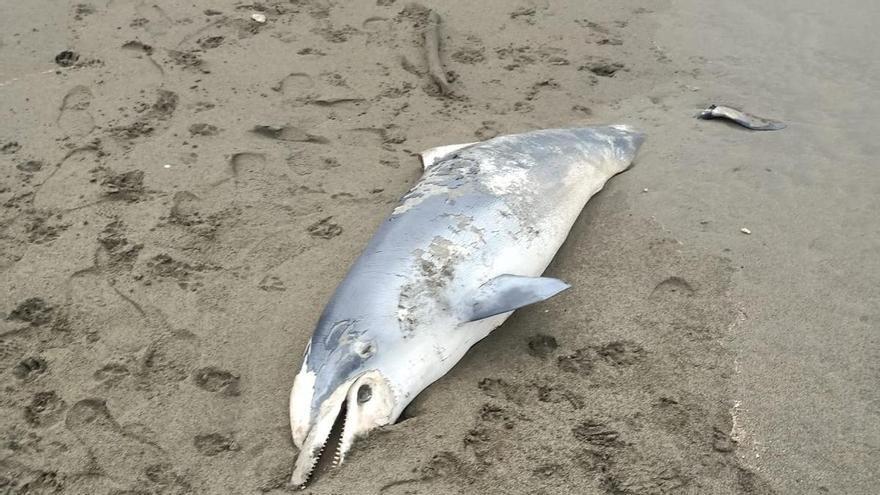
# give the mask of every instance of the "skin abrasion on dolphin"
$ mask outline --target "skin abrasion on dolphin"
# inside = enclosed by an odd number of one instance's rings
[[[474,344],[500,325],[517,309],[549,298],[570,287],[561,280],[542,276],[588,200],[602,189],[607,180],[630,166],[645,136],[624,124],[598,127],[542,130],[497,137],[483,142],[438,147],[421,154],[425,172],[379,228],[346,275],[327,304],[306,347],[300,371],[294,379],[290,399],[290,418],[293,441],[299,450],[290,483],[304,487],[329,447],[333,450],[333,467],[343,463],[355,440],[384,425],[394,423],[406,407],[420,392],[449,371]]]

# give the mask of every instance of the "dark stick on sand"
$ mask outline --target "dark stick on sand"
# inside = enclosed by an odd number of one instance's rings
[[[429,76],[437,86],[441,95],[444,96],[451,94],[451,89],[449,83],[446,78],[446,74],[440,59],[440,26],[441,20],[439,15],[434,11],[430,11],[428,15],[427,22],[423,35],[424,37],[424,46]]]

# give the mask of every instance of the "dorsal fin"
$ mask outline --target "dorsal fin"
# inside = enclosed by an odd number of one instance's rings
[[[431,148],[420,153],[419,154],[421,158],[423,169],[427,169],[435,163],[439,159],[451,153],[474,144],[478,144],[475,141],[470,143],[447,145]]]
[[[524,306],[545,300],[569,288],[568,284],[558,279],[547,277],[529,277],[504,274],[494,278],[480,286],[466,311],[466,321],[474,321],[515,310]]]

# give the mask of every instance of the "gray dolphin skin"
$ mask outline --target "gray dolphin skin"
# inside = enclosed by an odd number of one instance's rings
[[[336,290],[322,314],[306,350],[290,395],[290,417],[293,441],[300,450],[290,483],[305,486],[329,442],[337,446],[332,466],[342,464],[355,439],[381,426],[393,423],[417,394],[449,371],[473,344],[484,338],[518,308],[547,299],[569,287],[555,278],[541,277],[588,200],[601,189],[609,178],[629,167],[645,137],[626,125],[544,130],[497,137],[484,142],[440,147],[422,153],[424,173],[377,231]]]
[[[697,118],[707,120],[719,118],[732,121],[743,127],[753,130],[780,130],[786,127],[785,123],[759,117],[728,106],[718,105],[712,104],[697,115]]]

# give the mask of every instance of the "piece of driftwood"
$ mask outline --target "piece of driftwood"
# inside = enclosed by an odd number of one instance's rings
[[[427,23],[423,32],[424,46],[429,77],[436,85],[441,95],[445,96],[451,94],[451,88],[446,76],[446,74],[440,59],[440,28],[441,18],[434,10],[428,13]]]

